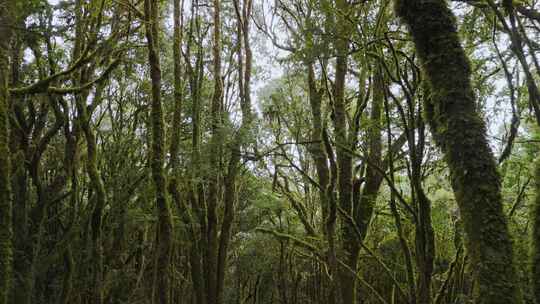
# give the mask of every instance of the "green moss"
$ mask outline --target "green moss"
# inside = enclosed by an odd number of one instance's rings
[[[450,170],[452,187],[459,206],[467,238],[467,245],[474,271],[475,287],[475,302],[488,304],[509,303],[521,303],[521,298],[514,268],[512,246],[502,208],[499,177],[494,159],[486,138],[486,126],[476,110],[475,101],[470,79],[471,69],[457,33],[455,18],[443,0],[396,0],[395,11],[408,27],[417,50],[430,94],[425,105],[426,115],[436,142],[443,152]]]

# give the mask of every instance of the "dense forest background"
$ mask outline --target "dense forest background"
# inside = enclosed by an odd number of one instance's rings
[[[0,304],[77,303],[295,304],[300,303],[343,304],[453,304],[462,303],[497,304],[540,303],[540,161],[534,165],[540,149],[540,3],[535,0],[0,0]]]

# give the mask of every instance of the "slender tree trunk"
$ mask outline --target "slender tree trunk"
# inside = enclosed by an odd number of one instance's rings
[[[416,236],[415,240],[416,246],[416,258],[418,271],[417,282],[417,300],[419,304],[432,304],[431,285],[434,263],[435,252],[434,241],[434,233],[431,221],[431,203],[421,188],[416,190],[417,192],[418,208],[418,218],[419,222],[416,226]]]
[[[329,282],[330,286],[327,302],[330,304],[336,303],[337,282],[336,278],[338,271],[335,243],[335,234],[336,210],[329,205],[334,202],[328,194],[332,195],[334,190],[332,185],[330,185],[330,170],[328,164],[328,158],[323,141],[323,125],[322,112],[321,108],[322,104],[323,90],[317,88],[313,63],[308,62],[308,75],[309,97],[312,115],[312,128],[312,138],[313,144],[308,148],[314,160],[318,178],[319,188],[319,199],[321,204],[323,219],[324,234],[328,242],[328,248],[327,257],[329,266],[328,270],[331,278]]]
[[[12,221],[17,224],[13,226],[13,249],[22,252],[28,252],[29,246],[28,237],[30,201],[29,197],[28,178],[27,168],[24,166],[12,166],[11,170],[11,187],[12,195],[13,217]],[[11,163],[15,164],[25,162],[26,158],[29,154],[29,135],[30,131],[26,123],[22,103],[17,101],[14,96],[10,96],[10,103],[13,107],[13,111],[21,128],[14,129],[10,130],[11,152]],[[16,87],[20,85],[20,76],[22,45],[22,39],[16,35],[12,42],[11,61],[11,86]],[[21,302],[24,302],[26,282],[22,275],[13,279],[13,291],[12,300]],[[19,254],[14,256],[13,267],[14,272],[24,273],[28,268],[29,260],[27,254]],[[18,26],[24,27],[24,24]]]
[[[417,269],[417,303],[422,304],[429,304],[432,302],[431,289],[431,282],[434,264],[435,252],[435,248],[434,244],[435,240],[431,217],[431,202],[424,190],[422,183],[422,161],[424,158],[425,136],[425,126],[424,121],[421,116],[422,106],[410,98],[407,99],[408,109],[408,138],[410,166],[410,181],[416,213],[415,234],[415,254]]]
[[[347,122],[348,118],[345,101],[345,86],[348,64],[348,37],[350,33],[350,25],[347,18],[351,11],[349,1],[341,0],[336,0],[336,30],[335,47],[336,51],[335,82],[333,97],[335,118],[334,123],[336,138],[336,157],[338,168],[338,177],[339,205],[343,210],[351,215],[353,211],[352,200],[353,185],[352,176],[352,157],[349,151],[348,130]],[[340,284],[343,304],[352,304],[356,303],[356,277],[355,273],[357,266],[357,260],[359,248],[354,240],[356,237],[353,227],[347,223],[343,223],[341,230],[343,241],[343,253],[342,258],[348,267],[340,267]]]
[[[183,13],[184,0],[173,0],[173,20],[174,28],[173,39],[174,81],[174,110],[172,122],[171,138],[170,151],[169,149],[170,157],[171,177],[169,181],[169,190],[173,202],[185,223],[190,228],[188,231],[190,237],[194,236],[192,219],[186,204],[186,199],[181,196],[180,186],[181,170],[179,163],[179,148],[181,132],[184,81],[183,80],[182,57],[181,53],[182,49]],[[171,298],[173,303],[183,296],[183,290],[180,290],[176,296]],[[171,285],[174,286],[175,282],[174,278],[171,278]],[[191,251],[190,247],[187,251]]]
[[[0,5],[0,35],[3,39],[0,39],[0,304],[7,304],[9,293],[11,289],[13,275],[12,274],[13,247],[12,232],[12,207],[10,185],[10,169],[11,171],[9,144],[9,102],[8,81],[9,61],[8,57],[11,32],[9,16],[13,13],[11,4],[11,1],[3,1]]]
[[[205,279],[204,275],[205,271],[205,266],[203,263],[205,254],[200,253],[205,250],[206,238],[206,221],[203,210],[205,204],[201,181],[200,168],[201,155],[200,154],[200,137],[201,89],[203,62],[203,53],[199,47],[196,54],[195,66],[191,65],[189,60],[185,61],[187,72],[189,79],[190,91],[192,102],[192,144],[190,173],[189,188],[189,200],[193,211],[192,225],[188,226],[191,239],[190,257],[191,275],[196,303],[199,304],[205,304],[207,301]],[[198,11],[196,6],[191,6],[191,19],[189,29],[186,51],[189,58],[195,32],[199,35],[199,18]],[[188,207],[182,216],[188,216]],[[201,229],[195,228],[197,223]]]
[[[532,212],[532,236],[531,243],[532,241],[531,252],[531,281],[532,291],[534,298],[536,304],[540,303],[540,157],[535,161],[534,174],[535,188],[536,194]]]
[[[217,206],[219,199],[219,190],[220,172],[219,167],[220,153],[222,149],[222,136],[221,132],[222,122],[222,109],[223,87],[221,72],[221,0],[213,0],[213,22],[214,26],[213,35],[212,56],[213,54],[214,89],[212,97],[211,112],[211,132],[210,147],[212,151],[209,162],[211,170],[209,174],[208,198],[207,205],[207,229],[206,266],[206,279],[208,304],[218,304],[218,288],[217,284],[218,274],[218,229]]]
[[[92,296],[92,303],[97,304],[103,303],[103,249],[102,230],[103,212],[106,202],[106,194],[105,187],[98,166],[98,153],[95,133],[91,125],[92,112],[88,111],[87,102],[89,91],[86,90],[81,93],[74,96],[75,99],[79,125],[86,140],[87,156],[88,154],[86,169],[91,188],[94,192],[94,204],[91,217],[91,227],[92,249],[91,254],[92,260],[91,264]],[[80,57],[85,44],[85,34],[83,36],[85,20],[83,17],[83,1],[76,1],[75,5],[76,7],[76,29],[77,37],[75,44],[73,55],[73,62]],[[74,82],[78,84],[86,83],[93,68],[88,68],[77,72],[74,76]],[[96,90],[94,99],[100,99],[104,87],[101,83]]]
[[[415,154],[411,159],[412,165],[412,187],[415,194],[415,198],[417,202],[417,217],[418,221],[415,226],[415,230],[416,259],[418,272],[417,279],[417,300],[419,304],[432,304],[431,285],[435,255],[435,240],[431,217],[431,202],[424,190],[422,184],[422,175],[421,170],[425,137],[424,136],[424,127],[423,122],[419,122],[420,126],[418,129],[419,136],[417,146],[415,138],[409,145],[415,148],[410,150]]]
[[[172,186],[177,187],[179,181],[177,180],[179,175],[178,158],[180,139],[180,133],[182,120],[183,90],[182,67],[182,57],[181,53],[183,34],[182,36],[183,24],[183,0],[174,0],[174,5],[173,9],[174,13],[173,21],[174,25],[173,42],[174,78],[174,109],[171,132],[170,159],[173,177],[171,181]]]
[[[390,208],[394,221],[402,253],[405,260],[405,268],[409,292],[408,298],[404,299],[406,303],[415,304],[416,302],[416,286],[414,278],[414,272],[411,253],[403,228],[400,215],[397,206],[395,196],[395,192],[390,189]],[[384,101],[386,121],[386,126],[388,147],[392,147],[392,137],[389,107],[388,101],[386,98]],[[395,185],[395,178],[394,159],[392,154],[389,154],[388,160],[389,174],[389,185]]]
[[[495,161],[486,138],[486,125],[476,110],[475,99],[470,79],[471,73],[469,62],[460,43],[455,22],[455,18],[444,0],[397,0],[395,4],[396,12],[407,25],[412,36],[431,92],[425,108],[434,138],[443,151],[450,170],[452,187],[461,212],[468,241],[468,250],[470,254],[475,284],[474,299],[477,304],[504,304],[522,303],[515,269],[513,263],[513,251],[505,217],[502,210],[501,187]]]
[[[227,258],[232,226],[234,218],[234,202],[236,199],[236,183],[241,157],[241,147],[246,141],[252,120],[250,91],[252,64],[252,52],[250,47],[249,34],[249,26],[251,18],[252,0],[244,0],[240,7],[239,1],[235,0],[234,3],[237,15],[237,36],[239,44],[238,56],[239,72],[239,94],[242,113],[242,123],[233,141],[226,179],[225,178],[224,209],[223,222],[221,228],[218,253],[217,288],[217,303],[223,303],[223,292],[225,280],[225,274],[227,263]]]
[[[98,167],[96,139],[95,135],[90,125],[90,119],[86,109],[86,105],[82,103],[87,99],[77,95],[77,106],[80,124],[86,139],[88,159],[87,162],[87,171],[91,186],[95,193],[95,205],[92,214],[92,236],[93,250],[92,254],[93,258],[93,303],[100,304],[103,302],[103,256],[102,233],[102,215],[106,200],[106,194],[105,189]]]
[[[373,214],[373,210],[378,196],[379,190],[383,180],[383,176],[379,170],[385,167],[382,158],[382,142],[381,131],[383,127],[381,119],[382,108],[384,97],[385,85],[382,73],[381,68],[377,67],[374,75],[372,104],[370,114],[370,126],[368,130],[368,156],[369,162],[367,165],[365,177],[365,184],[359,197],[355,211],[355,220],[362,235],[359,241],[363,241],[367,234],[369,225]],[[392,153],[390,148],[388,153]]]
[[[170,281],[171,273],[170,267],[172,251],[173,231],[172,217],[167,196],[167,186],[164,167],[165,161],[165,155],[164,126],[162,105],[161,98],[161,71],[159,55],[159,9],[159,0],[145,0],[144,4],[145,10],[145,24],[148,49],[148,58],[152,83],[151,118],[151,144],[150,159],[152,175],[156,193],[156,205],[158,217],[157,237],[155,277],[156,287],[155,302],[161,304],[171,304],[170,293],[171,285]]]

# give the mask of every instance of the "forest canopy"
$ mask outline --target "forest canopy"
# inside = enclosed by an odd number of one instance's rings
[[[180,304],[376,304],[540,304],[540,3],[536,0],[7,0],[0,0],[0,304],[60,303],[93,304],[117,303]]]

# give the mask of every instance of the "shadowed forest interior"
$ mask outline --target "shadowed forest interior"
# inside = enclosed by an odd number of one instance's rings
[[[0,0],[0,304],[91,304],[122,303],[163,304],[540,304],[540,1],[531,0]]]

